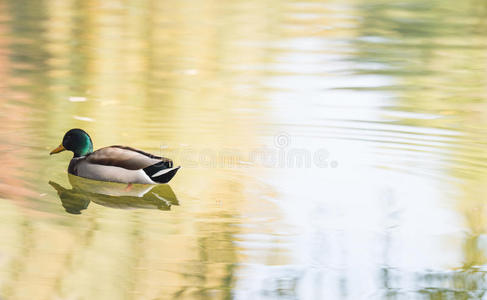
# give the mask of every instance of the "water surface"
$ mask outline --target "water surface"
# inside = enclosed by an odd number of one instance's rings
[[[480,1],[351,1],[126,1],[0,1],[0,299],[485,299],[487,254],[485,188],[487,180],[486,66],[487,62],[487,5]],[[169,185],[122,195],[124,187],[88,183],[67,177],[68,152],[49,157],[48,152],[59,144],[65,131],[75,126],[89,131],[96,148],[120,143],[172,158],[183,167]]]

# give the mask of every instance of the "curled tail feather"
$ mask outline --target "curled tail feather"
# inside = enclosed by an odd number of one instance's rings
[[[166,183],[170,181],[175,175],[179,169],[180,167],[181,166],[175,167],[173,167],[173,165],[172,161],[162,161],[147,167],[142,170],[155,182],[160,183]]]

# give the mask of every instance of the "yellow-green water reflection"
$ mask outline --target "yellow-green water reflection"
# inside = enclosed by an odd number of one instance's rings
[[[169,185],[165,184],[155,185],[130,185],[107,182],[100,182],[86,179],[69,174],[69,181],[72,188],[66,188],[54,182],[50,181],[49,183],[57,192],[63,206],[68,213],[76,214],[80,214],[82,210],[86,209],[91,201],[103,206],[126,209],[129,208],[149,208],[163,210],[170,210],[172,205],[178,205],[178,201],[176,196]]]
[[[487,126],[486,121],[487,5],[480,1],[360,1],[251,1],[12,1],[0,1],[0,262],[0,299],[276,299],[389,299],[455,299],[482,298],[485,292],[486,239],[485,202]],[[66,175],[70,154],[48,155],[68,128],[82,127],[92,136],[96,148],[120,143],[171,157],[183,167],[169,185],[147,190],[81,182]]]

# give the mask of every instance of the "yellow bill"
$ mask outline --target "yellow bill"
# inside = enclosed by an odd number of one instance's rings
[[[50,152],[50,155],[61,152],[65,150],[66,150],[62,144],[60,145],[56,148]]]

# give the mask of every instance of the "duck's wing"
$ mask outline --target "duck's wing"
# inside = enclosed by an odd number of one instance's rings
[[[115,182],[128,183],[139,183],[143,184],[166,183],[176,174],[178,167],[173,169],[173,163],[170,159],[153,155],[137,149],[123,146],[110,146],[98,150],[86,156],[72,159],[68,171],[71,174],[90,179]]]
[[[170,168],[174,165],[171,159],[158,156],[136,149],[129,147],[116,145],[108,147],[102,148],[92,153],[85,158],[86,163],[98,165],[113,166],[123,168],[129,170],[139,170],[157,164],[162,165],[166,168]]]

